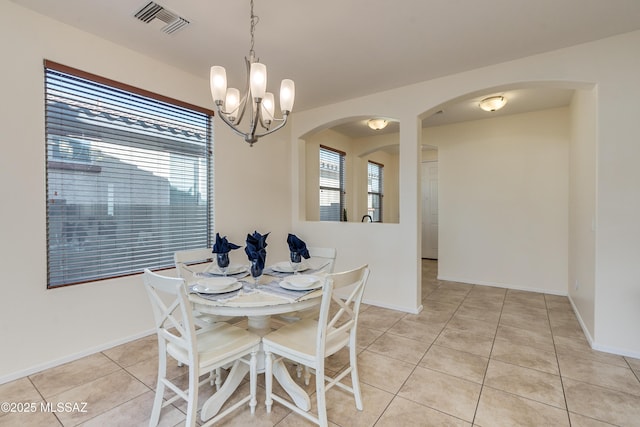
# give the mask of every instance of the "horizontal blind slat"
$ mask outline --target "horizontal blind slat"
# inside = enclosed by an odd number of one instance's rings
[[[321,147],[319,151],[319,172],[320,198],[319,202],[320,206],[320,211],[319,216],[321,221],[341,221],[343,218],[343,214],[345,206],[344,201],[345,184],[344,175],[344,153],[327,147]]]
[[[212,158],[212,121],[209,115],[50,69],[45,69],[45,122],[46,137],[48,286],[52,287],[132,274],[146,269],[173,266],[173,253],[179,250],[210,246],[213,227]]]

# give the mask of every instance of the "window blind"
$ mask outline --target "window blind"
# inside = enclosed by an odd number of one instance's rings
[[[210,246],[213,226],[212,116],[208,114],[165,101],[142,95],[51,67],[45,63],[45,104],[47,203],[47,247],[48,287],[79,283],[137,273],[146,268],[157,268],[173,266],[173,253],[178,250]]]
[[[368,164],[368,213],[372,218],[372,222],[382,222],[382,208],[383,186],[383,165],[378,163],[369,161]]]
[[[345,220],[344,215],[345,199],[344,201],[345,189],[345,176],[344,167],[345,157],[344,153],[325,147],[321,147],[319,156],[320,162],[319,166],[320,186],[320,221],[340,221]]]

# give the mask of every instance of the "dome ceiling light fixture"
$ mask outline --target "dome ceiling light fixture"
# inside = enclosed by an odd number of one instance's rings
[[[281,119],[275,118],[275,105],[273,93],[266,92],[267,78],[267,70],[265,65],[259,62],[255,55],[254,46],[254,32],[259,19],[254,13],[254,1],[250,0],[250,31],[251,41],[249,53],[249,58],[245,57],[247,75],[244,94],[242,96],[237,88],[227,88],[227,80],[225,67],[213,66],[210,71],[210,85],[213,99],[215,103],[219,117],[237,134],[242,137],[251,147],[261,137],[268,135],[280,129],[285,125],[293,107],[295,95],[295,86],[293,81],[289,79],[283,79],[281,83],[280,98]],[[250,123],[246,131],[241,130],[239,126],[246,112],[250,117]],[[258,125],[265,131],[257,134]],[[273,122],[278,123],[275,127],[271,128]]]
[[[376,131],[384,129],[388,124],[388,120],[380,118],[375,118],[377,119],[371,119],[367,121],[367,124],[369,128]]]
[[[485,111],[489,112],[493,112],[498,110],[504,107],[507,103],[507,99],[503,96],[492,96],[481,100],[479,104],[480,108]]]

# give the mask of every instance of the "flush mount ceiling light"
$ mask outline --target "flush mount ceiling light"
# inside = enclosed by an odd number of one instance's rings
[[[377,118],[379,119],[369,119],[367,123],[369,127],[370,128],[377,131],[378,130],[384,129],[388,124],[388,120]]]
[[[237,88],[227,88],[226,70],[220,66],[212,66],[210,72],[210,83],[212,95],[220,118],[237,134],[242,137],[251,147],[260,138],[276,131],[283,127],[286,123],[293,106],[295,95],[295,86],[293,81],[289,79],[282,79],[280,93],[280,107],[282,114],[282,119],[274,118],[275,106],[273,93],[266,92],[267,76],[266,66],[256,58],[254,50],[254,32],[259,19],[254,13],[254,1],[250,0],[250,31],[251,41],[249,53],[249,58],[245,57],[247,76],[243,97]],[[252,118],[246,131],[240,130],[240,126],[245,112]],[[257,134],[258,125],[265,131]],[[278,123],[275,127],[271,128],[273,122]]]
[[[482,110],[490,112],[496,111],[502,108],[506,105],[507,101],[503,96],[493,96],[484,99],[480,101],[479,105]]]

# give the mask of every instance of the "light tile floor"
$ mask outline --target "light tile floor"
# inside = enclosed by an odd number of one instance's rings
[[[328,416],[332,426],[484,426],[640,426],[640,360],[590,350],[566,297],[441,281],[437,280],[437,262],[423,261],[423,312],[415,315],[364,305],[359,326],[359,364],[365,410],[358,413],[350,396],[335,387],[327,393]],[[156,336],[151,336],[0,386],[0,402],[34,402],[38,410],[33,413],[0,413],[0,426],[147,426],[153,398],[157,364]],[[239,410],[220,424],[226,426],[304,426],[312,424],[276,403],[269,415],[261,404],[253,417],[246,408]],[[40,411],[40,402],[87,402],[86,412]],[[177,404],[162,411],[161,426],[181,426],[184,422],[185,404]],[[329,359],[327,370],[341,370],[349,360],[343,351]],[[184,383],[186,368],[171,363],[171,375]],[[259,403],[264,401],[263,379],[259,381]],[[201,392],[202,401],[211,393],[206,386]],[[313,381],[306,389],[313,394]]]

